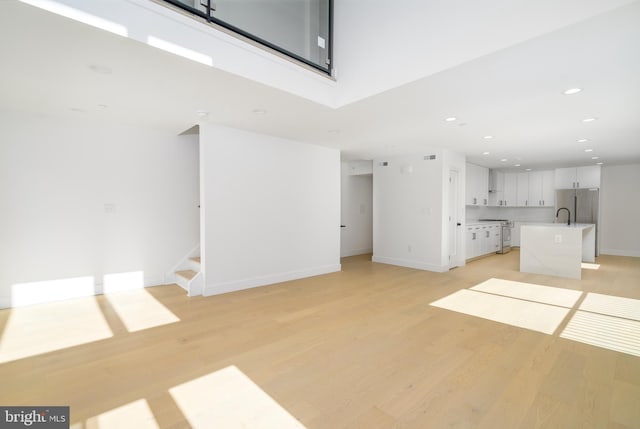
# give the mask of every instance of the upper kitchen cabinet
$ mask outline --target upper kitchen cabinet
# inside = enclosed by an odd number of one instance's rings
[[[528,206],[539,207],[550,207],[554,206],[554,200],[555,196],[554,191],[554,170],[545,170],[543,171],[535,171],[529,173],[528,194]]]
[[[494,170],[491,171],[490,206],[516,206],[518,203],[517,199],[518,193],[518,177],[517,173],[506,173]]]
[[[555,189],[561,189],[586,188],[600,188],[601,169],[599,165],[588,166],[573,168],[561,168],[555,170]]]
[[[490,170],[489,177],[489,206],[502,206],[504,198],[504,173],[500,171],[494,170]]]
[[[467,163],[466,166],[466,205],[483,206],[488,206],[488,201],[489,177],[489,172],[488,168],[483,167]]]
[[[518,177],[518,173],[504,173],[504,191],[503,206],[516,206],[518,201],[517,199],[518,183],[517,184]]]
[[[491,169],[490,176],[490,206],[513,207],[553,207],[555,194],[554,181],[554,170],[530,172],[502,172]]]
[[[516,205],[525,207],[531,204],[529,198],[529,173],[525,172],[521,173],[517,173],[516,180],[517,191],[516,194]]]

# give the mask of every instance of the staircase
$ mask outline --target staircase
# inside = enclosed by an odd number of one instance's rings
[[[202,292],[204,284],[203,275],[201,271],[201,258],[198,256],[194,256],[185,259],[182,263],[179,264],[175,273],[175,282],[181,287],[186,290],[189,296],[193,296],[202,295]]]

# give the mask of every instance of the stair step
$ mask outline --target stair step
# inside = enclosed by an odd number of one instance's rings
[[[199,256],[197,257],[192,257],[189,259],[195,262],[199,263],[201,262],[201,258]]]
[[[192,270],[181,270],[183,271],[179,271],[175,272],[175,274],[184,278],[189,281],[195,277],[197,273],[198,272],[196,272]]]

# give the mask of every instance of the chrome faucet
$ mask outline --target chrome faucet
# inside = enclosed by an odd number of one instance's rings
[[[567,225],[569,225],[571,224],[570,213],[569,209],[564,207],[562,207],[558,209],[556,214],[556,218],[558,218],[559,212],[562,210],[566,210],[568,215],[568,218]]]

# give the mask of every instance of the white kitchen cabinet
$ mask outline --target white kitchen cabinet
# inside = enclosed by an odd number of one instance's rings
[[[517,173],[504,173],[504,191],[503,206],[517,206]]]
[[[483,226],[481,230],[480,239],[481,255],[495,253],[500,250],[500,225],[495,224]]]
[[[555,169],[555,189],[561,189],[586,188],[600,188],[601,167],[597,165],[591,166]]]
[[[489,178],[489,172],[488,168],[483,167],[467,163],[466,166],[466,205],[483,206],[487,206],[489,202],[488,200]]]
[[[529,173],[525,172],[517,173],[516,180],[517,187],[516,194],[516,205],[524,207],[529,205]]]
[[[554,170],[545,170],[543,171],[529,172],[528,201],[528,206],[536,207],[537,206],[543,207],[554,206],[555,191],[554,186]]]
[[[499,224],[495,224],[492,228],[492,237],[491,241],[492,245],[492,250],[493,252],[497,252],[501,250],[502,230],[502,226]]]
[[[480,255],[480,246],[479,227],[475,226],[467,227],[466,238],[466,259],[474,258]]]
[[[466,231],[466,259],[470,259],[489,254],[495,253],[500,250],[501,230],[500,224],[475,224],[467,226]]]
[[[491,170],[489,180],[489,206],[502,206],[504,198],[504,173],[496,170]]]
[[[489,227],[488,225],[485,225],[480,227],[480,254],[482,255],[486,254],[490,252],[490,240],[488,240],[489,236],[490,236]]]
[[[547,170],[531,172],[511,172],[505,173],[493,170],[490,172],[490,184],[489,205],[494,206],[527,207],[553,207],[555,195],[554,170]]]
[[[542,177],[542,202],[541,206],[549,207],[553,207],[555,204],[555,198],[554,175],[554,170],[544,170]]]
[[[585,166],[576,168],[576,174],[577,188],[599,188],[601,179],[601,167],[597,165],[595,166]]]

